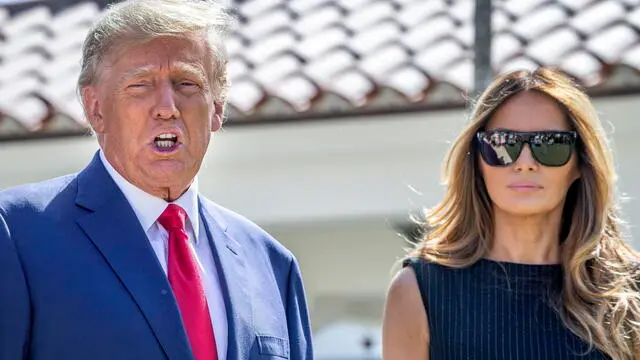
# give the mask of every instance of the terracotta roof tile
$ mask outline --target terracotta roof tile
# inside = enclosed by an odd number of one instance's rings
[[[48,24],[49,29],[56,35],[63,34],[74,28],[83,28],[92,24],[96,17],[99,15],[100,9],[96,3],[88,2],[64,10],[57,13]],[[83,36],[87,35],[82,32]]]
[[[545,0],[511,0],[506,2],[503,6],[505,10],[516,18],[520,18],[524,17],[533,10],[540,5],[549,1]]]
[[[307,61],[315,59],[335,48],[339,46],[345,46],[350,37],[349,33],[345,28],[338,26],[329,27],[324,29],[320,32],[307,37],[298,44],[295,50],[296,53]]]
[[[303,14],[317,7],[322,4],[334,2],[330,0],[290,0],[289,7],[291,10],[298,14]]]
[[[391,44],[378,50],[362,59],[360,67],[364,72],[372,77],[377,82],[381,82],[385,80],[389,73],[403,65],[410,63],[411,59],[406,48],[398,44]]]
[[[292,74],[300,69],[301,64],[297,57],[290,54],[284,54],[258,66],[252,73],[252,77],[268,89],[275,89],[274,84],[282,80],[287,76]]]
[[[474,11],[475,7],[474,5],[474,1],[454,1],[450,8],[448,12],[453,18],[462,23],[468,23],[473,22]]]
[[[580,39],[578,34],[570,28],[566,27],[561,27],[563,28],[555,29],[532,41],[527,48],[525,52],[527,55],[540,64],[545,64],[556,65],[562,58],[566,54],[580,45]]]
[[[387,86],[396,90],[404,95],[411,102],[417,102],[423,100],[425,93],[425,89],[429,88],[430,84],[430,81],[424,72],[420,71],[414,65],[405,65],[395,71],[391,72],[382,83]]]
[[[428,19],[437,14],[446,14],[448,10],[447,4],[439,0],[434,0],[432,1],[422,1],[407,3],[400,9],[396,16],[398,23],[408,28],[410,28],[425,22]]]
[[[329,83],[333,76],[354,66],[357,62],[355,56],[349,51],[342,49],[337,49],[322,56],[308,64],[304,70],[304,73],[317,83],[322,84]]]
[[[376,89],[373,81],[357,70],[350,70],[341,74],[334,78],[332,82],[325,85],[327,89],[336,93],[351,102],[355,106],[360,106],[364,105],[367,97],[369,95]]]
[[[444,14],[439,16],[433,17],[426,21],[417,25],[398,39],[401,42],[410,49],[417,52],[424,48],[428,45],[432,44],[437,40],[446,36],[454,34],[456,30],[456,26],[451,18]]]
[[[367,28],[362,31],[357,33],[348,44],[348,47],[353,51],[361,56],[363,56],[374,51],[380,47],[399,38],[402,31],[400,27],[396,22],[387,21]]]
[[[285,100],[293,106],[296,111],[301,112],[307,111],[311,105],[311,101],[319,94],[319,90],[315,84],[307,78],[301,75],[294,75],[283,80],[275,87],[274,94],[275,95]]]
[[[263,14],[257,16],[255,20],[245,25],[239,29],[240,34],[250,41],[254,42],[262,38],[268,41],[271,34],[277,30],[282,29],[289,30],[292,22],[292,15],[286,8],[276,8]]]
[[[593,36],[585,43],[584,47],[603,60],[607,63],[613,63],[619,61],[625,50],[629,48],[639,40],[638,32],[636,31],[626,24],[618,24],[604,30],[601,32]]]
[[[640,44],[636,44],[631,48],[626,51],[625,52],[622,57],[622,63],[623,63],[632,67],[636,69],[640,69]]]
[[[509,15],[505,11],[501,11],[501,8],[496,8],[493,12],[492,17],[492,29],[494,33],[500,33],[509,29],[510,26],[512,26],[512,21]]]
[[[228,75],[232,83],[236,81],[236,80],[249,75],[251,71],[250,67],[244,59],[240,57],[231,57],[227,69]]]
[[[567,8],[575,12],[577,12],[581,10],[582,9],[586,8],[586,6],[592,3],[597,0],[558,0],[558,2]]]
[[[447,66],[460,59],[465,56],[465,51],[458,41],[451,39],[443,39],[426,48],[415,56],[414,61],[417,66],[429,74],[433,74],[433,76],[437,78],[447,70]]]
[[[640,29],[640,7],[638,7],[627,15],[626,19],[629,24],[637,29]]]
[[[253,18],[263,13],[266,13],[274,8],[284,6],[286,2],[283,0],[256,0],[252,1],[246,2],[238,6],[239,13],[246,18]]]
[[[396,5],[403,6],[411,3],[415,3],[421,0],[393,0],[393,1]],[[434,0],[433,2],[435,2]]]
[[[230,104],[242,112],[251,114],[255,110],[255,106],[264,99],[264,92],[254,81],[244,79],[236,82],[229,90],[229,98]]]
[[[232,34],[226,41],[226,46],[229,57],[233,57],[237,55],[241,55],[237,58],[240,58],[242,53],[246,47],[246,42],[241,36],[237,34]]]
[[[583,34],[590,35],[599,31],[611,24],[623,19],[626,13],[624,5],[619,0],[608,0],[599,2],[587,7],[579,12],[570,22],[572,26]]]
[[[226,42],[230,57],[229,74],[232,84],[229,95],[228,116],[234,121],[262,121],[272,119],[333,116],[340,113],[401,110],[405,108],[427,108],[464,104],[464,93],[473,86],[473,0],[235,0],[230,2],[240,21],[239,27]],[[559,65],[594,91],[640,91],[640,0],[496,0],[492,22],[494,34],[492,63],[496,72],[547,65]],[[74,84],[79,72],[81,46],[86,32],[106,1],[41,0],[28,5],[9,5],[0,9],[0,139],[60,132],[86,131]]]
[[[353,12],[365,7],[365,5],[371,4],[371,0],[333,0],[337,3],[344,9],[350,11],[348,12]]]
[[[468,23],[464,23],[464,24],[458,27],[454,32],[454,37],[461,42],[464,46],[469,48],[473,47],[474,40],[475,30],[472,24]]]
[[[390,2],[384,1],[375,1],[358,11],[350,12],[348,16],[344,20],[344,25],[349,29],[354,32],[362,31],[376,24],[389,19],[394,19],[395,15],[395,11],[394,7]]]
[[[602,81],[602,75],[601,71],[602,67],[602,63],[598,59],[588,52],[583,50],[578,50],[565,57],[559,65],[569,73],[575,77],[581,80],[582,83],[587,86],[594,86]]]
[[[562,25],[566,22],[568,17],[567,12],[562,6],[553,4],[551,5],[541,6],[541,7],[532,11],[530,15],[520,18],[512,27],[513,33],[528,41],[530,41],[557,27]]]
[[[335,24],[341,24],[343,19],[343,10],[335,4],[330,4],[325,6],[320,7],[314,11],[304,14],[293,24],[292,29],[302,36],[308,36],[313,37],[313,35],[319,34],[319,31]]]
[[[255,65],[260,64],[286,51],[292,51],[297,43],[296,37],[290,30],[285,30],[274,33],[260,41],[255,42],[243,51],[242,56]]]
[[[27,11],[23,12],[9,18],[9,20],[3,23],[1,27],[3,34],[10,39],[19,35],[23,35],[38,29],[43,30],[47,29],[52,20],[51,12],[46,6],[37,6]]]
[[[516,36],[512,34],[507,32],[497,34],[493,39],[492,52],[492,63],[494,67],[500,66],[502,64],[507,60],[521,53],[522,49],[522,43]]]
[[[458,61],[447,67],[442,76],[443,81],[447,81],[455,86],[460,89],[470,89],[473,85],[473,76],[474,72],[472,59],[468,58],[463,58]]]
[[[520,56],[511,59],[507,61],[499,67],[499,72],[504,73],[517,70],[524,69],[532,69],[540,65],[540,64],[525,56]]]

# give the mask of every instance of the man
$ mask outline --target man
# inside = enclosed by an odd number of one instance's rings
[[[303,286],[297,262],[291,253],[254,224],[198,195],[197,175],[212,134],[221,127],[227,85],[226,54],[221,41],[231,19],[217,4],[208,1],[162,0],[129,0],[109,8],[88,34],[84,46],[79,88],[87,118],[101,146],[88,167],[76,174],[0,192],[0,360],[32,359],[37,360],[161,359],[182,360],[312,359],[311,335]]]

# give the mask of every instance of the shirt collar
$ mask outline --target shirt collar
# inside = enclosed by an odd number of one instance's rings
[[[144,191],[132,184],[116,171],[106,158],[102,150],[99,151],[100,158],[105,168],[116,184],[118,186],[133,209],[145,232],[151,228],[168,205],[169,203],[162,199],[152,195]],[[191,226],[196,244],[199,237],[198,195],[198,180],[196,176],[188,189],[182,196],[171,203],[178,205],[184,209],[188,217],[187,226]]]

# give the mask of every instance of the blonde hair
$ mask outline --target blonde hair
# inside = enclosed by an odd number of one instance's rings
[[[232,16],[214,0],[128,0],[109,6],[102,16],[87,33],[83,46],[81,70],[78,80],[78,89],[95,84],[98,78],[99,70],[106,55],[118,45],[128,44],[132,42],[145,42],[161,36],[186,36],[194,34],[202,35],[212,56],[211,73],[213,77],[212,86],[216,100],[223,104],[226,100],[228,88],[227,68],[228,56],[223,40],[234,24]]]
[[[443,179],[446,187],[444,199],[434,208],[427,211],[421,223],[427,227],[428,231],[410,254],[445,266],[464,267],[471,265],[486,255],[493,238],[493,211],[491,202],[478,166],[478,156],[473,141],[475,134],[484,127],[494,112],[512,96],[523,91],[535,91],[554,99],[565,112],[580,140],[577,148],[581,177],[572,184],[568,192],[563,213],[564,222],[561,228],[561,263],[565,274],[557,310],[568,328],[590,345],[596,347],[616,360],[640,360],[640,321],[639,256],[623,240],[615,197],[616,177],[613,160],[603,128],[589,98],[575,82],[558,70],[543,67],[533,71],[515,71],[497,78],[480,96],[472,113],[471,122],[457,137],[446,157],[443,170]]]

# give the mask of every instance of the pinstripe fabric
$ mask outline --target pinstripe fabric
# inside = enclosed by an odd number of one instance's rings
[[[499,262],[483,259],[466,269],[452,269],[420,259],[406,259],[403,266],[412,266],[416,273],[423,301],[427,312],[431,336],[430,343],[430,359],[441,360],[495,360],[499,359],[528,360],[601,360],[610,358],[596,350],[588,351],[588,345],[568,330],[552,307],[552,301],[556,301],[562,274],[561,265],[533,265]]]

